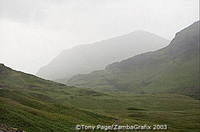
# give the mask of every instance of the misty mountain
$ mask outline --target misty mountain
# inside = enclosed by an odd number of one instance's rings
[[[101,41],[91,44],[85,45],[81,45],[64,51],[54,59],[47,65],[43,67],[39,70],[37,74],[38,76],[46,79],[55,80],[60,82],[64,82],[74,75],[79,74],[84,74],[89,73],[95,70],[97,70],[104,69],[106,65],[110,64],[114,62],[123,60],[135,55],[149,51],[155,50],[165,46],[169,43],[169,41],[161,37],[154,34],[143,31],[137,31],[126,35],[113,38],[106,40]]]
[[[200,82],[199,65],[199,41],[200,43],[199,34],[199,21],[186,28],[176,34],[175,37],[168,46],[159,50],[153,52],[149,52],[135,56],[120,62],[116,62],[107,66],[106,66],[105,70],[95,71],[89,74],[77,75],[71,78],[67,83],[73,85],[80,87],[87,87],[94,88],[100,90],[108,90],[131,91],[137,93],[158,93],[162,92],[175,93],[179,93],[197,97],[199,98],[200,92],[200,87],[199,80]]]

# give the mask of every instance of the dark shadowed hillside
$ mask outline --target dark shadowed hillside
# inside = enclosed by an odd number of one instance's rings
[[[158,93],[162,92],[175,93],[180,93],[196,97],[198,98],[200,94],[199,75],[199,21],[181,31],[177,33],[175,37],[168,46],[162,49],[153,52],[149,52],[135,56],[120,62],[116,62],[106,67],[105,70],[100,71],[96,71],[89,74],[75,76],[68,81],[68,84],[78,86],[84,87],[88,87],[101,90],[109,90],[130,91],[138,93]]]
[[[169,41],[163,38],[148,32],[142,31],[136,31],[136,32],[110,39],[101,41],[91,44],[78,46],[68,50],[63,51],[61,54],[54,59],[47,65],[43,67],[38,71],[37,75],[43,78],[63,82],[68,79],[74,75],[79,74],[83,74],[88,73],[92,71],[101,69],[105,68],[105,66],[114,62],[122,60],[140,53],[143,53],[149,51],[155,50],[165,46],[169,43]]]

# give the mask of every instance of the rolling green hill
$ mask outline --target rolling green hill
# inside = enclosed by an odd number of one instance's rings
[[[0,63],[0,124],[6,124],[7,126],[19,128],[26,131],[31,132],[44,132],[57,131],[61,132],[68,131],[74,131],[75,125],[80,123],[91,124],[97,124],[98,122],[102,122],[106,123],[113,122],[114,118],[109,117],[99,114],[88,111],[82,109],[76,108],[69,104],[62,104],[55,100],[58,95],[62,96],[69,97],[76,94],[83,93],[83,95],[85,90],[73,90],[74,87],[69,87],[64,85],[41,79],[32,75],[26,74],[21,72],[15,71],[7,67]],[[90,94],[98,94],[97,92],[93,92]]]
[[[168,46],[162,49],[153,52],[149,52],[135,56],[126,60],[120,61],[107,66],[104,70],[99,71],[95,71],[89,74],[85,74],[77,75],[71,78],[66,84],[75,86],[80,87],[87,87],[103,91],[127,91],[137,93],[177,93],[191,96],[196,98],[200,98],[200,89],[199,58],[199,25],[199,21],[177,33],[175,37]]]
[[[32,75],[27,74],[13,70],[1,64],[0,65],[0,130],[3,130],[2,126],[6,125],[11,128],[16,128],[24,130],[28,132],[74,132],[76,124],[91,125],[98,125],[96,124],[109,125],[115,124],[124,125],[136,125],[134,124],[142,125],[146,124],[150,125],[159,124],[164,124],[168,125],[168,131],[171,132],[194,132],[198,132],[200,128],[200,101],[186,96],[175,94],[135,94],[123,92],[111,92],[103,93],[92,90],[66,86],[65,85],[41,79]]]

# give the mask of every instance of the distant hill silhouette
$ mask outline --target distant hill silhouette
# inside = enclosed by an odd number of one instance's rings
[[[91,72],[95,70],[97,70],[104,69],[106,65],[110,64],[114,62],[123,60],[132,56],[149,51],[155,50],[165,46],[169,43],[169,41],[161,37],[154,34],[143,31],[136,31],[129,34],[101,41],[91,44],[85,45],[81,45],[64,51],[54,59],[47,65],[43,67],[39,70],[37,74],[38,76],[46,79],[55,80],[61,82],[65,82],[63,81],[67,80],[74,75],[79,74],[83,74]]]

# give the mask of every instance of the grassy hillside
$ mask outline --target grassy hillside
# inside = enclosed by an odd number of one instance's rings
[[[136,93],[178,93],[188,95],[196,98],[200,98],[200,86],[199,57],[199,21],[176,34],[175,38],[171,42],[168,46],[164,48],[159,50],[138,55],[123,61],[114,63],[106,67],[105,70],[97,71],[93,72],[89,74],[84,74],[75,76],[68,81],[67,84],[72,85],[79,87],[87,87],[103,91],[130,91]]]
[[[56,96],[64,96],[66,97],[76,93],[76,91],[71,90],[75,87],[68,87],[62,84],[60,84],[41,79],[31,75],[20,72],[15,71],[1,64],[0,67],[0,124],[4,124],[8,126],[13,127],[20,128],[29,132],[38,132],[61,131],[59,132],[70,131],[68,132],[74,131],[75,125],[80,123],[89,124],[98,124],[99,122],[111,124],[114,120],[114,118],[109,117],[99,114],[74,107],[74,106],[67,104],[62,104],[56,100]]]
[[[189,131],[196,132],[200,129],[200,111],[199,113],[200,105],[200,101],[186,96],[174,94],[134,94],[123,92],[111,92],[103,93],[91,90],[92,89],[83,89],[67,86],[38,78],[34,76],[15,71],[3,65],[0,65],[0,124],[4,124],[7,126],[22,129],[28,132],[64,132],[68,131],[70,132],[75,131],[74,126],[78,124],[95,125],[100,124],[107,125],[116,124],[125,125],[127,124],[132,125],[137,124],[142,125],[146,124],[150,125],[159,124],[168,124],[168,131],[187,132]]]

